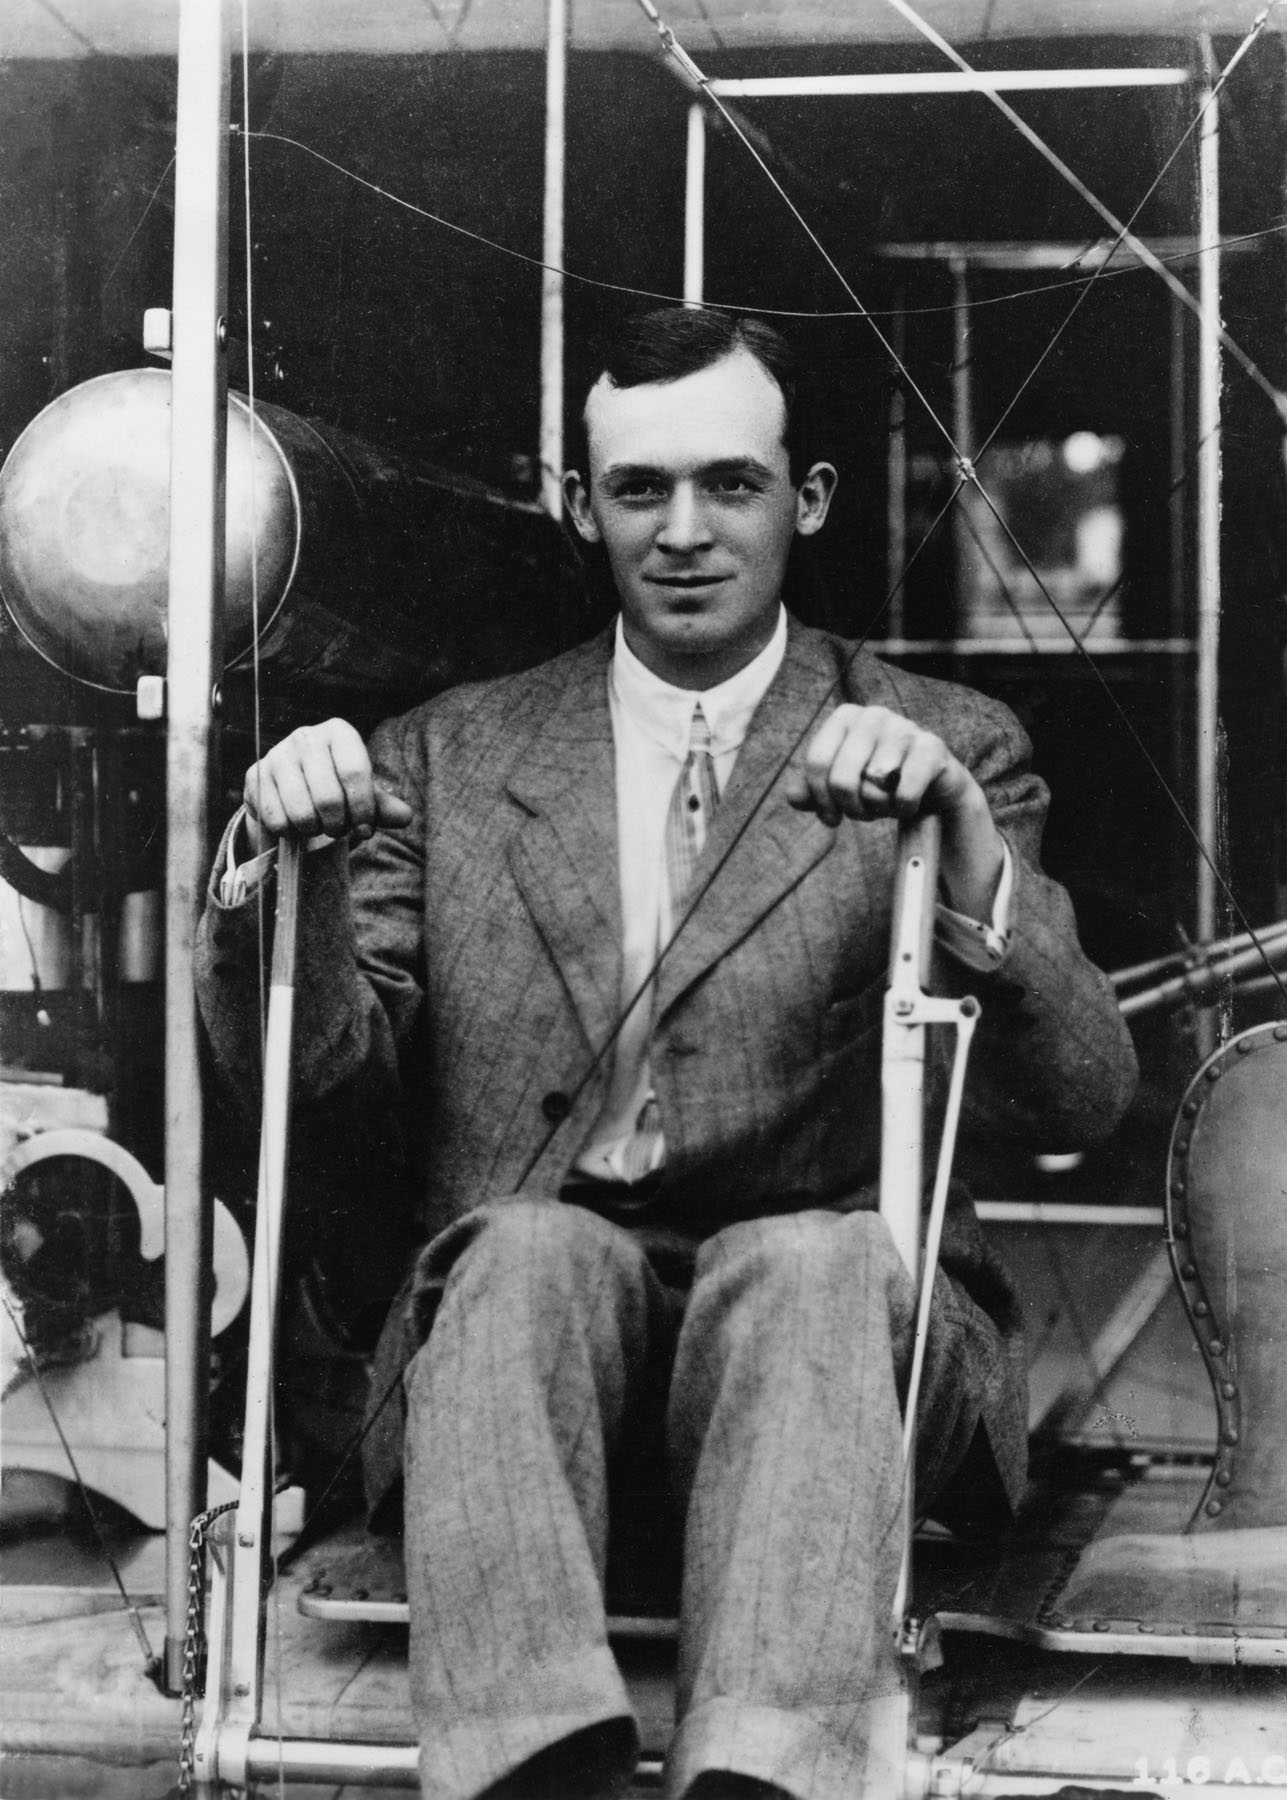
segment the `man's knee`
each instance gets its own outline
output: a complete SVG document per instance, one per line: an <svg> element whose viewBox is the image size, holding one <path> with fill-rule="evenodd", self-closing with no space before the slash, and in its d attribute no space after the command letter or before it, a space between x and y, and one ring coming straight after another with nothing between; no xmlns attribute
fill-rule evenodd
<svg viewBox="0 0 1287 1800"><path fill-rule="evenodd" d="M629 1384L632 1370L650 1360L665 1323L663 1293L641 1248L629 1233L582 1208L551 1198L515 1196L489 1201L461 1219L434 1243L430 1279L441 1286L441 1300L427 1334L427 1360L440 1366L445 1345L453 1358L474 1353L495 1362L499 1345L537 1380L553 1379L557 1369L576 1370L586 1356L611 1388Z"/></svg>
<svg viewBox="0 0 1287 1800"><path fill-rule="evenodd" d="M484 1202L439 1236L430 1250L429 1277L444 1280L467 1265L471 1273L484 1273L489 1280L498 1283L513 1274L551 1293L580 1286L585 1279L600 1280L606 1266L626 1276L637 1272L646 1259L627 1233L584 1209L553 1198L514 1196Z"/></svg>
<svg viewBox="0 0 1287 1800"><path fill-rule="evenodd" d="M815 1209L742 1222L722 1230L703 1245L697 1262L696 1284L715 1283L729 1298L766 1299L770 1304L789 1305L796 1296L805 1302L827 1292L859 1286L890 1289L891 1299L910 1301L910 1281L885 1221L874 1211L843 1213Z"/></svg>

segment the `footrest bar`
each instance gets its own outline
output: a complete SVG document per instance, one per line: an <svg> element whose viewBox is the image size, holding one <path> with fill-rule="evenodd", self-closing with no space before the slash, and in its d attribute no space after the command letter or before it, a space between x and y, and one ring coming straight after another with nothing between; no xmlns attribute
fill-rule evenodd
<svg viewBox="0 0 1287 1800"><path fill-rule="evenodd" d="M275 1736L257 1731L250 1736L246 1758L247 1780L267 1783L280 1778L287 1782L404 1788L415 1792L419 1786L417 1743L381 1744Z"/></svg>
<svg viewBox="0 0 1287 1800"><path fill-rule="evenodd" d="M258 1731L249 1737L245 1766L248 1783L275 1781L394 1788L418 1791L418 1746L414 1743L383 1744L272 1736ZM632 1783L648 1789L660 1788L661 1759L646 1756L640 1760Z"/></svg>

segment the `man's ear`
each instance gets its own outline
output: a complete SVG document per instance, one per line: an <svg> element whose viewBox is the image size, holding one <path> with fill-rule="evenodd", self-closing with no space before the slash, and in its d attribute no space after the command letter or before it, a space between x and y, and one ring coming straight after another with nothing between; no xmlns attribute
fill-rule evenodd
<svg viewBox="0 0 1287 1800"><path fill-rule="evenodd" d="M591 510L588 492L578 470L567 470L563 478L563 492L568 511L578 532L586 542L601 542L601 533Z"/></svg>
<svg viewBox="0 0 1287 1800"><path fill-rule="evenodd" d="M823 527L838 480L837 472L831 464L819 461L810 468L797 490L797 508L796 531L804 536L812 535Z"/></svg>

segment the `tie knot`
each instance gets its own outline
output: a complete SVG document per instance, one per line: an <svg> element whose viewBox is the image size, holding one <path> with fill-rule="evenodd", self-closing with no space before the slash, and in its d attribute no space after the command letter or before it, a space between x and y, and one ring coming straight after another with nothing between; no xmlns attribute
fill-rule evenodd
<svg viewBox="0 0 1287 1800"><path fill-rule="evenodd" d="M690 754L710 754L712 742L711 731L699 702L695 707L690 732Z"/></svg>

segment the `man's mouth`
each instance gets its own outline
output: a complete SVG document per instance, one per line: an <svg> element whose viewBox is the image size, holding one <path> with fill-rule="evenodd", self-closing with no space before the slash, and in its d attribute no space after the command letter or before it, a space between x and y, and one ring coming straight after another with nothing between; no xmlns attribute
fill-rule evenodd
<svg viewBox="0 0 1287 1800"><path fill-rule="evenodd" d="M677 593L700 593L729 579L728 576L716 573L650 576L651 583Z"/></svg>

